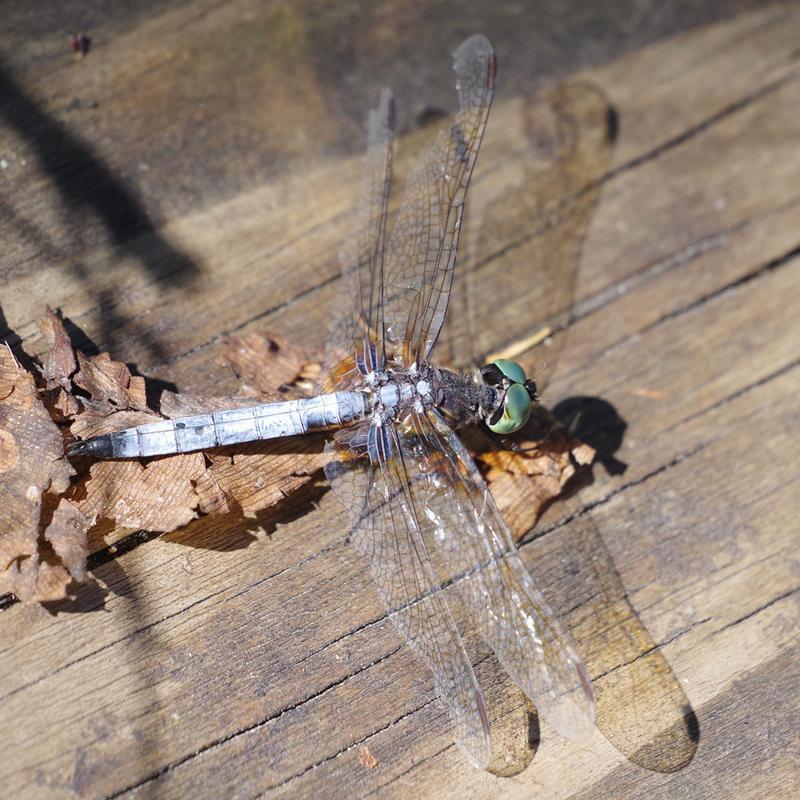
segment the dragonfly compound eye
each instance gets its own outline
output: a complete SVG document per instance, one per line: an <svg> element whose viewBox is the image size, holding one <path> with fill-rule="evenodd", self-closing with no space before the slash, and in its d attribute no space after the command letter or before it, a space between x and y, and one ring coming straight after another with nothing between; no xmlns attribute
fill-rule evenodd
<svg viewBox="0 0 800 800"><path fill-rule="evenodd" d="M515 432L525 425L531 414L531 397L525 385L518 383L513 383L506 392L503 399L502 412L496 422L494 418L487 423L490 430L498 434L509 434Z"/></svg>
<svg viewBox="0 0 800 800"><path fill-rule="evenodd" d="M512 360L503 358L494 360L490 366L496 367L502 374L504 378L513 383L525 384L527 379L524 371L518 363Z"/></svg>

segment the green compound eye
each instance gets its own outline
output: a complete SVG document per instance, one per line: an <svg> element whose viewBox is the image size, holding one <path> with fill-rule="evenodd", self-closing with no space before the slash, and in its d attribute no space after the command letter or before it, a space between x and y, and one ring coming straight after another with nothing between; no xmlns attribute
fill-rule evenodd
<svg viewBox="0 0 800 800"><path fill-rule="evenodd" d="M488 423L489 429L498 434L508 434L516 431L523 427L530 417L531 409L531 397L525 386L519 383L514 383L508 389L504 397L502 417L494 424ZM507 362L512 364L522 371L514 362Z"/></svg>
<svg viewBox="0 0 800 800"><path fill-rule="evenodd" d="M492 362L510 381L524 385L527 379L524 371L518 363L509 359L498 359Z"/></svg>

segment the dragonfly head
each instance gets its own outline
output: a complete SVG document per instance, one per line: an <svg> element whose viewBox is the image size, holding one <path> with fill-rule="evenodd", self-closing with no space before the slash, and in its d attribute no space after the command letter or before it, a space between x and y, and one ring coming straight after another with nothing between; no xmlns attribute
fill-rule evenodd
<svg viewBox="0 0 800 800"><path fill-rule="evenodd" d="M481 409L484 420L491 431L498 434L507 434L515 432L525 425L530 416L533 403L537 401L537 392L535 383L526 377L524 370L517 362L507 359L497 359L482 368L481 373L484 383L490 390L487 394L490 401Z"/></svg>

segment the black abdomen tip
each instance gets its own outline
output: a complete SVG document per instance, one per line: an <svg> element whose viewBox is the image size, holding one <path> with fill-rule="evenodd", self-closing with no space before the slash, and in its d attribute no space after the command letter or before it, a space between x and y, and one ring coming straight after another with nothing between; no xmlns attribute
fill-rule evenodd
<svg viewBox="0 0 800 800"><path fill-rule="evenodd" d="M113 456L113 448L111 436L107 435L103 435L84 440L77 440L67 445L67 455L70 457L82 457L105 458Z"/></svg>

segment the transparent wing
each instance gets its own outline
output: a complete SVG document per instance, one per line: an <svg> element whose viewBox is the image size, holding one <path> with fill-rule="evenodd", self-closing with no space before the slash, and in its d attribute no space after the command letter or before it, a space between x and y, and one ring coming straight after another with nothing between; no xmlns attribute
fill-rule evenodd
<svg viewBox="0 0 800 800"><path fill-rule="evenodd" d="M327 338L322 373L322 390L329 391L334 387L345 390L353 387L360 376L383 364L383 304L381 300L386 221L390 182L394 123L394 104L390 91L383 90L377 107L370 112L368 119L368 145L363 167L361 191L354 228L340 256L342 280L334 316L335 322Z"/></svg>
<svg viewBox="0 0 800 800"><path fill-rule="evenodd" d="M352 540L359 551L369 559L371 572L380 597L397 629L432 672L437 689L453 724L457 743L473 765L485 768L490 758L489 722L481 693L455 621L442 592L444 584L431 559L429 536L432 530L424 509L417 506L415 493L406 470L404 447L393 424L384 427L393 457L381 458L374 465L366 454L373 449L367 444L376 433L366 424L339 431L327 447L326 475L353 518Z"/></svg>
<svg viewBox="0 0 800 800"><path fill-rule="evenodd" d="M412 414L406 422L408 429L400 441L403 459L411 475L408 481L409 502L423 510L432 533L430 537L486 642L491 646L506 671L536 705L539 712L562 736L579 741L589 738L594 726L594 702L590 679L571 642L520 559L511 534L503 520L480 473L459 439L435 410L426 415Z"/></svg>
<svg viewBox="0 0 800 800"><path fill-rule="evenodd" d="M449 298L466 193L477 155L493 95L495 64L494 50L488 40L479 34L466 40L456 51L454 58L460 109L448 130L441 133L433 147L420 159L408 176L401 205L387 249L384 297L386 305L385 314L386 351L400 357L405 364L426 360L437 339L443 321Z"/></svg>

